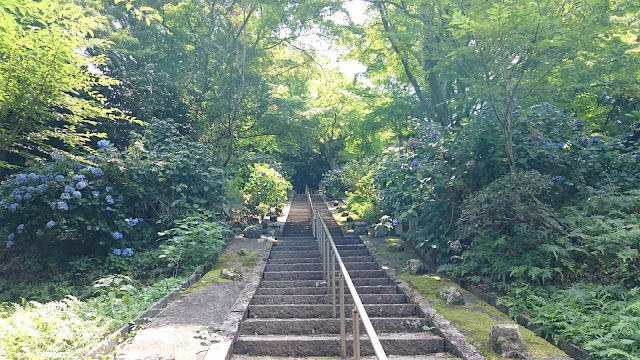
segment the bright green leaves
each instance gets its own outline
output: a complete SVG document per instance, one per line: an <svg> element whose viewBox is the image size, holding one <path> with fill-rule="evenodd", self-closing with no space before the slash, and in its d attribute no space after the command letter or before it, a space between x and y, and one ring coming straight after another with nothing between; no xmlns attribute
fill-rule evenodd
<svg viewBox="0 0 640 360"><path fill-rule="evenodd" d="M117 110L104 108L105 99L94 90L99 86L115 86L118 82L97 70L106 63L104 56L90 56L91 50L107 46L105 40L94 38L94 32L100 25L87 10L66 1L27 1L17 2L9 1L0 6L0 57L4 60L0 68L0 119L0 152L13 152L24 158L33 158L49 152L55 147L68 152L73 148L87 147L92 138L105 136L93 130L97 120L101 118L134 120Z"/></svg>

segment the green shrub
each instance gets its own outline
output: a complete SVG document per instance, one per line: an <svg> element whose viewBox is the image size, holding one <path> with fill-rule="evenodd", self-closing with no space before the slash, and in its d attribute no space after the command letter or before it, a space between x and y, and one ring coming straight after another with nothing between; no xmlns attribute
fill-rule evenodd
<svg viewBox="0 0 640 360"><path fill-rule="evenodd" d="M278 171L266 164L257 163L250 166L251 170L248 179L244 185L243 190L245 197L246 206L251 214L261 217L267 214L272 207L280 206L287 199L287 192L293 188L290 182L285 179Z"/></svg>

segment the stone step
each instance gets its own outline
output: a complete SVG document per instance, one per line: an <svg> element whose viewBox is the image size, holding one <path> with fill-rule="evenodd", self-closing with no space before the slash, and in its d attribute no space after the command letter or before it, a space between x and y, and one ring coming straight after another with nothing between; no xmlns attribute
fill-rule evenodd
<svg viewBox="0 0 640 360"><path fill-rule="evenodd" d="M326 304L288 304L286 305L249 305L249 309L248 318L254 318L327 318L332 318L332 305ZM413 304L365 304L365 309L369 317L407 317L416 315L416 306ZM351 316L352 308L346 307L345 312L347 316Z"/></svg>
<svg viewBox="0 0 640 360"><path fill-rule="evenodd" d="M273 305L296 304L331 304L331 296L327 295L325 290L325 295L254 295L251 303L257 305ZM363 304L402 304L406 302L406 296L403 294L359 294L361 300ZM345 303L353 303L352 295L348 294L345 294ZM336 303L339 304L339 299L336 295Z"/></svg>
<svg viewBox="0 0 640 360"><path fill-rule="evenodd" d="M259 335L305 335L328 334L340 334L340 319L247 319L242 325L240 331L240 335L253 335L257 333ZM428 319L413 317L406 317L402 318L370 318L372 324L377 333L393 333L424 332L429 330L430 326ZM351 334L352 330L352 321L349 316L345 322L345 330L347 334ZM365 334L365 330L361 323L360 330L361 334Z"/></svg>
<svg viewBox="0 0 640 360"><path fill-rule="evenodd" d="M428 355L412 355L408 356L396 355L388 355L388 360L459 360L460 358L451 356L450 354L444 353L435 353ZM261 355L257 356L236 354L231 357L231 360L318 360L318 357L301 357L300 356L292 357L269 356ZM378 360L378 358L374 356L361 356L360 360ZM322 357L322 360L345 360L340 357Z"/></svg>
<svg viewBox="0 0 640 360"><path fill-rule="evenodd" d="M319 246L317 242L312 244L277 244L272 247L272 252L287 251L319 251ZM340 253L342 250L357 250L366 249L366 246L363 244L347 244L349 245L336 244L336 247Z"/></svg>
<svg viewBox="0 0 640 360"><path fill-rule="evenodd" d="M319 263L287 264L267 264L265 270L265 271L269 272L286 271L322 271L323 265ZM345 266L350 273L352 269L353 270L379 270L380 266L375 262L358 262L360 263L351 262L349 263L345 263ZM339 269L338 263L336 265L335 269Z"/></svg>
<svg viewBox="0 0 640 360"><path fill-rule="evenodd" d="M307 237L296 237L280 236L278 240L277 246L281 245L307 242L311 243L318 244L317 240L311 236ZM334 244L338 245L362 244L361 239L357 238L342 237L338 238L334 238Z"/></svg>
<svg viewBox="0 0 640 360"><path fill-rule="evenodd" d="M327 291L326 287L293 287L291 288L258 288L255 294L258 295L326 295ZM394 294L398 293L396 286L355 286L359 294Z"/></svg>
<svg viewBox="0 0 640 360"><path fill-rule="evenodd" d="M268 260L268 264L289 264L312 263L321 263L320 257L318 253L318 256L314 257L302 258L271 258ZM345 264L355 262L370 262L375 260L372 256L357 256L355 257L341 257Z"/></svg>
<svg viewBox="0 0 640 360"><path fill-rule="evenodd" d="M234 347L235 353L240 354L287 356L340 356L340 341L338 336L310 336L300 335L292 336L270 335L245 335L238 337ZM442 338L428 333L402 333L400 334L378 334L382 346L387 354L402 355L423 355L444 352L444 342ZM371 345L363 333L360 345L361 355L374 355ZM352 340L347 338L347 355L351 357L352 345Z"/></svg>
<svg viewBox="0 0 640 360"><path fill-rule="evenodd" d="M323 280L323 271L298 271L294 272L286 271L275 271L273 272L264 272L262 278L264 281L277 281L300 280ZM381 278L386 276L385 272L381 270L354 270L348 272L352 279L371 278Z"/></svg>
<svg viewBox="0 0 640 360"><path fill-rule="evenodd" d="M326 285L323 280L278 280L272 281L264 280L259 283L259 288L284 288L307 287L321 287L325 289ZM394 285L394 282L385 277L379 278L371 278L351 279L356 287L361 286L385 286Z"/></svg>

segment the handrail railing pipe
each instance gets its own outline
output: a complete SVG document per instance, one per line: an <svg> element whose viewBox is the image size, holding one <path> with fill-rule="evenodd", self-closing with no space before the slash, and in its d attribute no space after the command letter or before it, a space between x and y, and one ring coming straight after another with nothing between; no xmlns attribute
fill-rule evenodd
<svg viewBox="0 0 640 360"><path fill-rule="evenodd" d="M367 313L357 292L354 284L342 260L332 237L325 222L321 217L319 209L313 209L310 193L307 193L307 197L312 213L311 219L314 236L318 239L323 267L323 276L327 283L327 294L332 295L332 314L333 318L337 318L336 289L336 264L339 269L338 278L339 287L338 292L339 298L341 358L346 358L346 345L345 306L344 289L345 281L354 303L352 311L353 337L353 355L356 360L360 360L360 319L369 338L376 356L380 360L387 360L387 356L372 325Z"/></svg>

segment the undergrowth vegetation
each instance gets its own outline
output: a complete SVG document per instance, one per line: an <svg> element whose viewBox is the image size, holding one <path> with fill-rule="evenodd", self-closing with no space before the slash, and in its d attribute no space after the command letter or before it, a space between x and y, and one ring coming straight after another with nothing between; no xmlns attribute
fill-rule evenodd
<svg viewBox="0 0 640 360"><path fill-rule="evenodd" d="M328 194L345 198L355 212L372 204L385 214L381 219L395 218L394 224L415 222L419 226L405 237L417 248L437 261L440 270L462 281L474 284L499 296L515 316L519 314L529 315L545 337L571 340L601 358L640 356L637 307L640 283L640 149L621 138L605 136L580 119L547 103L514 112L514 148L516 171L509 171L501 141L501 128L490 110L482 110L459 127L442 128L433 123L419 122L417 135L400 148L390 148L370 165L347 164L342 168L324 175Z"/></svg>

